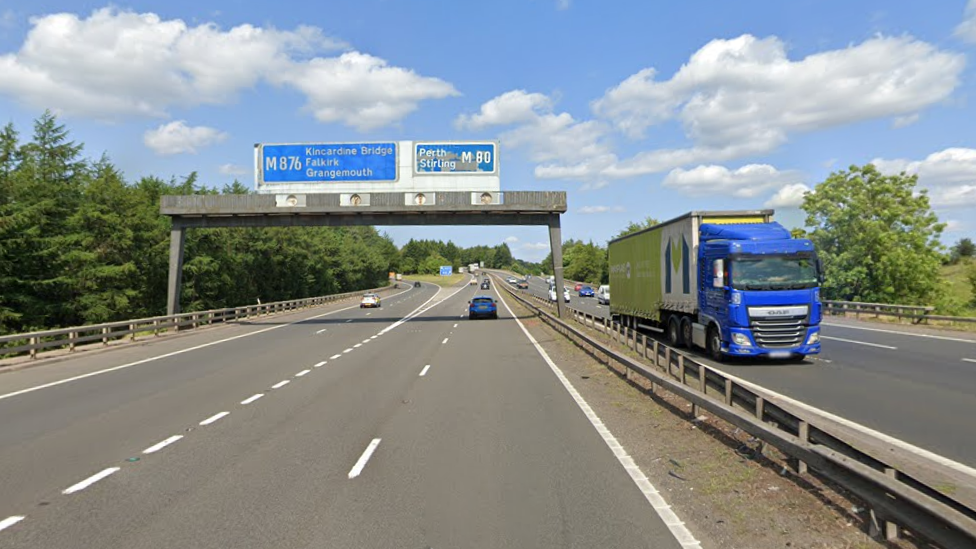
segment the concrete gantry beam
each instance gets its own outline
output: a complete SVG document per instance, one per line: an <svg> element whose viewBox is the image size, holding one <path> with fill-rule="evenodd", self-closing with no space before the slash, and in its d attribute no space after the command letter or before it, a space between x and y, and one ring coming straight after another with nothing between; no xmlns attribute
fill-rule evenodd
<svg viewBox="0 0 976 549"><path fill-rule="evenodd" d="M267 194L162 196L160 212L172 219L167 312L173 314L179 313L185 231L190 228L225 227L351 226L358 225L479 225L483 226L520 225L548 226L558 286L562 285L560 214L567 212L566 192L560 191L494 191L488 192L450 191L413 192L325 193L298 195L275 195ZM565 306L560 299L558 309L561 317ZM417 194L423 194L423 200L418 199Z"/></svg>

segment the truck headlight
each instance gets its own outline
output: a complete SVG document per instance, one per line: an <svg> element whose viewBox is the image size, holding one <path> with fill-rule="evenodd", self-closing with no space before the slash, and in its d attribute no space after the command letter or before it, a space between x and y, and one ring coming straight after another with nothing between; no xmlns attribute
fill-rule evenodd
<svg viewBox="0 0 976 549"><path fill-rule="evenodd" d="M809 335L807 340L806 343L808 345L812 345L820 342L820 336L819 332L814 332Z"/></svg>
<svg viewBox="0 0 976 549"><path fill-rule="evenodd" d="M745 346L747 347L752 345L747 335L740 333L733 333L732 335L733 343L740 346Z"/></svg>
<svg viewBox="0 0 976 549"><path fill-rule="evenodd" d="M814 301L819 303L821 300L820 288L816 288L814 291L813 296Z"/></svg>
<svg viewBox="0 0 976 549"><path fill-rule="evenodd" d="M734 291L733 291L731 295L731 303L735 305L739 305L742 301L742 297L740 292Z"/></svg>

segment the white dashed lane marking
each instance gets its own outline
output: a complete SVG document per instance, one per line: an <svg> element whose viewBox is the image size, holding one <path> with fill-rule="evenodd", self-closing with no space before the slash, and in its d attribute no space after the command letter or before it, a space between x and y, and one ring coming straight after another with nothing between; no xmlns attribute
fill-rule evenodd
<svg viewBox="0 0 976 549"><path fill-rule="evenodd" d="M290 383L290 380L284 380L272 386L272 389L278 389Z"/></svg>
<svg viewBox="0 0 976 549"><path fill-rule="evenodd" d="M0 531L1 531L14 525L27 518L23 516L12 516L0 521Z"/></svg>
<svg viewBox="0 0 976 549"><path fill-rule="evenodd" d="M252 403L261 398L265 395L262 394L256 394L241 402L240 404L245 405Z"/></svg>
<svg viewBox="0 0 976 549"><path fill-rule="evenodd" d="M119 471L120 467L111 467L113 468L108 468L66 489L61 493L67 495L81 491L101 480Z"/></svg>
<svg viewBox="0 0 976 549"><path fill-rule="evenodd" d="M422 370L419 375L421 377L425 376L431 366L428 363Z"/></svg>
<svg viewBox="0 0 976 549"><path fill-rule="evenodd" d="M373 453L381 442L380 437L372 440L362 455L348 474L348 478L351 479L358 477L362 472Z"/></svg>
<svg viewBox="0 0 976 549"><path fill-rule="evenodd" d="M231 412L223 411L199 423L200 426L206 426L211 424L227 416Z"/></svg>
<svg viewBox="0 0 976 549"><path fill-rule="evenodd" d="M183 438L183 435L174 435L142 451L143 454L151 454L156 452L178 441Z"/></svg>
<svg viewBox="0 0 976 549"><path fill-rule="evenodd" d="M297 378L302 377L311 372L311 370L310 369L306 369L302 371L297 373L295 376Z"/></svg>

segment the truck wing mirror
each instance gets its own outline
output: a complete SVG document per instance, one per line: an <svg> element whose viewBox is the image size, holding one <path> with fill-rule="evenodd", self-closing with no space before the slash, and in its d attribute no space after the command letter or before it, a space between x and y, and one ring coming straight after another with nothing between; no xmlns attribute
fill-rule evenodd
<svg viewBox="0 0 976 549"><path fill-rule="evenodd" d="M724 271L724 259L718 259L713 262L713 288L725 288Z"/></svg>
<svg viewBox="0 0 976 549"><path fill-rule="evenodd" d="M818 257L816 260L816 266L818 283L823 286L825 276L824 272L822 259Z"/></svg>

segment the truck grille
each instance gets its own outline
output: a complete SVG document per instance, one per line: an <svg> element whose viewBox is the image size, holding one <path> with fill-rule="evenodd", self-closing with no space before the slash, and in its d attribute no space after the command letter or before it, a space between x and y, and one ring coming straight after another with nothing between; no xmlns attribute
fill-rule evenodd
<svg viewBox="0 0 976 549"><path fill-rule="evenodd" d="M750 319L754 338L758 346L766 348L787 347L794 347L801 344L806 331L805 321L806 315L774 318Z"/></svg>

